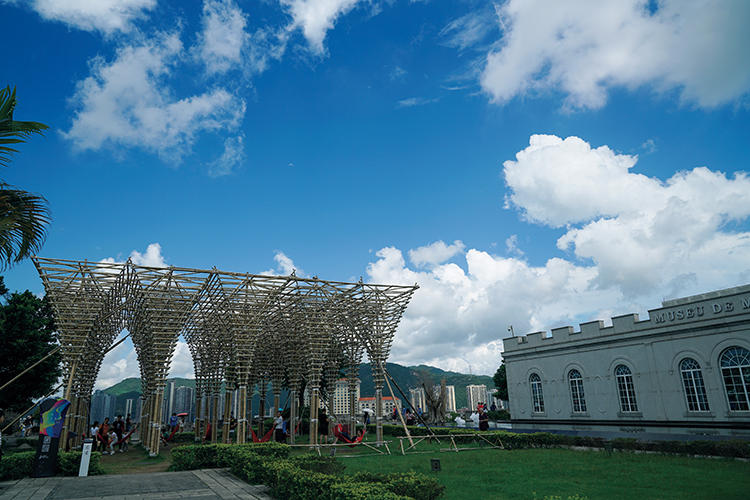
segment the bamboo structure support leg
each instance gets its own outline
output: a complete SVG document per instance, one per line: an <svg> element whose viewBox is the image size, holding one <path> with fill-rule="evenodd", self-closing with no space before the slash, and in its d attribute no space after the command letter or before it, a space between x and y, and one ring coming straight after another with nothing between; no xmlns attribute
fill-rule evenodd
<svg viewBox="0 0 750 500"><path fill-rule="evenodd" d="M211 443L216 443L218 434L218 415L220 410L219 407L219 399L220 399L218 394L214 394L212 397L211 412L210 411L211 419L211 433L210 437Z"/></svg>
<svg viewBox="0 0 750 500"><path fill-rule="evenodd" d="M247 387L243 385L239 387L238 394L238 415L236 416L237 420L237 428L236 432L237 436L236 442L243 445L246 441L247 431L247 419L248 415L247 406Z"/></svg>
<svg viewBox="0 0 750 500"><path fill-rule="evenodd" d="M164 396L164 387L160 385L154 395L153 410L153 416L151 420L152 424L151 426L152 430L150 453L150 456L156 456L159 454L160 442L160 432L162 416L162 403Z"/></svg>
<svg viewBox="0 0 750 500"><path fill-rule="evenodd" d="M265 386L262 384L261 388L259 408L259 419L260 417L258 436L262 436L264 432L265 404Z"/></svg>
<svg viewBox="0 0 750 500"><path fill-rule="evenodd" d="M383 440L383 412L382 391L382 387L376 387L375 394L376 402L375 400L376 412L375 416L376 422L376 438L377 444L379 447Z"/></svg>
<svg viewBox="0 0 750 500"><path fill-rule="evenodd" d="M290 444L295 444L296 433L297 411L297 390L292 389L290 396L291 397L290 406L290 424L289 429L290 433ZM312 412L311 417L312 419Z"/></svg>
<svg viewBox="0 0 750 500"><path fill-rule="evenodd" d="M318 445L318 438L319 424L318 419L320 399L318 387L313 387L311 391L310 404L310 428L309 432L310 438L309 442L314 445Z"/></svg>
<svg viewBox="0 0 750 500"><path fill-rule="evenodd" d="M223 434L222 438L223 443L227 444L231 443L230 429L231 419L231 412L234 390L226 390L225 392L223 418Z"/></svg>

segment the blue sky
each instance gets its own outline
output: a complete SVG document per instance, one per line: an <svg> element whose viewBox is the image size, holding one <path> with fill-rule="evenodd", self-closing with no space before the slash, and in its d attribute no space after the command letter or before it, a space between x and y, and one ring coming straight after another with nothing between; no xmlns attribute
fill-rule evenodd
<svg viewBox="0 0 750 500"><path fill-rule="evenodd" d="M6 51L2 83L18 87L17 119L44 121L52 130L24 147L4 174L7 182L47 196L54 218L42 256L93 260L134 258L142 263L285 274L292 270L331 279L421 284L399 330L391 359L403 363L428 363L448 369L492 374L500 361L501 341L511 323L517 334L550 328L657 307L661 300L750 282L750 180L746 175L749 149L750 33L742 25L750 16L750 4L742 1L511 2L372 0L211 0L184 2L161 0L0 0L0 27L14 49ZM131 344L110 353L102 372L102 382L138 373ZM34 268L28 261L5 273L10 289L43 290ZM189 355L182 344L175 357L173 374L190 375Z"/></svg>

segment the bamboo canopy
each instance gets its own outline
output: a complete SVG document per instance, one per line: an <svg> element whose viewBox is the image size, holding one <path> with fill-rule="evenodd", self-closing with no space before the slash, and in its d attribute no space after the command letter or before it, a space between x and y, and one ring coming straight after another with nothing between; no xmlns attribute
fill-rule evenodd
<svg viewBox="0 0 750 500"><path fill-rule="evenodd" d="M224 441L229 443L229 423L233 397L237 408L237 442L244 443L248 436L247 400L257 382L264 398L266 383L271 382L277 408L282 384L292 391L292 421L297 417L296 394L305 382L310 393L310 444L318 443L318 410L322 379L330 387L342 367L346 370L352 398L356 384L356 369L365 353L369 356L376 386L376 440L382 441L382 393L385 363L399 322L418 285L382 285L321 280L317 277L275 276L173 267L161 268L136 265L130 260L123 263L78 261L33 257L34 262L52 304L58 327L66 386L65 397L73 403L63 432L74 431L80 438L86 431L91 394L105 353L124 329L131 336L140 366L142 389L141 440L153 455L158 453L163 397L171 360L179 337L184 336L193 359L196 381L197 435L203 435L211 424L211 440L216 442L219 417L224 421ZM224 408L218 408L221 389L225 390ZM356 412L354 400L350 403L350 416Z"/></svg>

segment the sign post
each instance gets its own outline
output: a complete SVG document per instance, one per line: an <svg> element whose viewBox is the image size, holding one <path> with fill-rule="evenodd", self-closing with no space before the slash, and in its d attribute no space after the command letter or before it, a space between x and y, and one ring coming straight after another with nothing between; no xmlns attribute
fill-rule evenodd
<svg viewBox="0 0 750 500"><path fill-rule="evenodd" d="M93 439L88 438L84 439L80 465L79 472L79 477L87 477L88 474L90 458L93 444Z"/></svg>

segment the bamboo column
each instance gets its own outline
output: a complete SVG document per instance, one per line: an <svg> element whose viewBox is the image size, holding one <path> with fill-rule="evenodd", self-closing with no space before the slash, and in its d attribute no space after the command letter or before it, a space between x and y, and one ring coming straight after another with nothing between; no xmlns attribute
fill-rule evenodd
<svg viewBox="0 0 750 500"><path fill-rule="evenodd" d="M236 442L243 445L246 441L247 431L247 418L248 414L247 407L247 386L241 385L238 391L238 415L236 416L237 420L237 428L236 432L237 438Z"/></svg>
<svg viewBox="0 0 750 500"><path fill-rule="evenodd" d="M225 391L224 403L223 420L223 443L229 444L232 443L230 433L231 415L231 411L233 399L234 391L227 389Z"/></svg>
<svg viewBox="0 0 750 500"><path fill-rule="evenodd" d="M210 438L212 443L217 443L218 427L219 401L219 394L215 392L212 396L211 415L211 434Z"/></svg>
<svg viewBox="0 0 750 500"><path fill-rule="evenodd" d="M320 400L318 387L313 387L310 392L310 438L309 442L314 445L318 445L319 424L318 420Z"/></svg>

